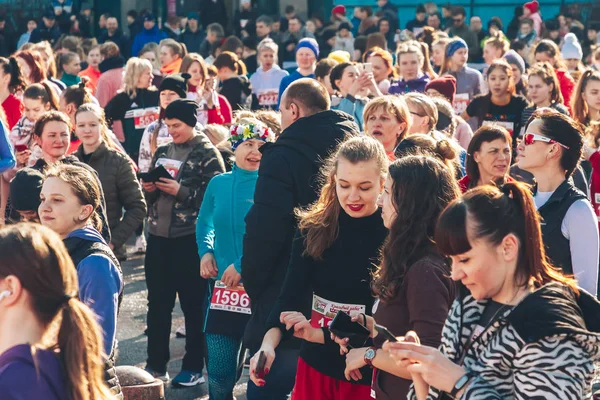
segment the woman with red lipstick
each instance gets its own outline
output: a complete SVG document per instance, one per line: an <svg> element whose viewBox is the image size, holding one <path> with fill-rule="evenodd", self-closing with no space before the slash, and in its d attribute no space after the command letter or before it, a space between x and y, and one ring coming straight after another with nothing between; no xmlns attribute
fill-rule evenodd
<svg viewBox="0 0 600 400"><path fill-rule="evenodd" d="M463 193L470 189L478 186L492 183L500 185L513 180L509 175L511 160L512 139L508 132L505 128L494 125L490 125L482 127L476 131L469 145L467 154L466 169L467 173L458 183L460 188Z"/></svg>
<svg viewBox="0 0 600 400"><path fill-rule="evenodd" d="M516 136L519 134L521 126L521 117L523 112L528 105L526 99L515 94L516 92L513 76L512 67L503 59L493 61L488 70L487 79L489 90L488 94L476 97L469 105L466 110L461 116L466 120L473 118L477 118L477 127L492 124L499 125L507 129L515 142Z"/></svg>
<svg viewBox="0 0 600 400"><path fill-rule="evenodd" d="M330 158L328 167L324 171L325 182L318 201L308 209L296 212L300 219L284 284L280 295L271 312L261 348L251 360L250 369L252 382L261 387L266 381L256 373L257 362L261 352L267 356L265 373L270 369L275 359L275 350L284 339L293 336L303 339L296 375L296 383L291 396L291 400L312 400L322 398L323 393L329 393L331 399L360 400L370 399L371 370L364 367L353 374L358 382L348 382L344 375L345 360L337 345L331 338L328 325L339 309L348 312L354 310L371 316L373 301L370 284L381 247L387 235L387 230L383 224L377 200L383 189L387 173L388 160L382 145L372 138L363 136L350 139L342 144L335 155ZM311 290L313 291L310 321L299 311L303 310Z"/></svg>
<svg viewBox="0 0 600 400"><path fill-rule="evenodd" d="M405 101L402 97L390 96L382 96L374 99L367 103L363 114L365 134L369 135L379 141L383 145L387 155L392 162L395 158L394 151L398 145L406 136L410 129L412 121L409 110Z"/></svg>

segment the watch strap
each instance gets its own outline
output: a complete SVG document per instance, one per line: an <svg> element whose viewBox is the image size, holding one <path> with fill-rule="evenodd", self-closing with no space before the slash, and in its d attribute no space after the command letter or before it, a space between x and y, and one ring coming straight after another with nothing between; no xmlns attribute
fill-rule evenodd
<svg viewBox="0 0 600 400"><path fill-rule="evenodd" d="M472 372L468 371L467 373L460 378L458 380L454 386L449 394L453 398L455 398L459 391L463 389L466 386L473 376Z"/></svg>
<svg viewBox="0 0 600 400"><path fill-rule="evenodd" d="M372 366L373 359L375 358L376 354L377 348L373 346L370 346L365 352L364 360L365 362L368 366ZM367 352L368 354L369 350L371 350L374 352L374 356L370 358L367 357Z"/></svg>

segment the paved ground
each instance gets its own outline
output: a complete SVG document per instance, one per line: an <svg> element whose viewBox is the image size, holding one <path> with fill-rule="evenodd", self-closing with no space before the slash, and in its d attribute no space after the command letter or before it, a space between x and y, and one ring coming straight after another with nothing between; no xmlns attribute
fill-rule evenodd
<svg viewBox="0 0 600 400"><path fill-rule="evenodd" d="M147 296L147 291L144 277L143 256L130 256L130 259L122 264L123 271L125 278L125 294L119 318L117 337L119 341L119 365L133 365L143 368L145 364L147 344L147 339L143 332L146 328ZM173 317L172 337L170 349L171 353L171 361L168 367L168 371L172 379L179 372L184 351L185 340L174 337L175 330L184 323L181 310L177 302ZM169 383L166 387L166 400L185 400L208 399L208 388L206 383L192 388L179 389L172 388ZM247 377L247 370L234 390L234 394L238 400L245 400L245 393Z"/></svg>

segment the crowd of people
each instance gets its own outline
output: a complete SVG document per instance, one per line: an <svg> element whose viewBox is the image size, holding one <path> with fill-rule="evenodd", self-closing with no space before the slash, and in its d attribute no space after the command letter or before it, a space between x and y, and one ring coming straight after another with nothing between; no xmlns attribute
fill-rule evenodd
<svg viewBox="0 0 600 400"><path fill-rule="evenodd" d="M260 14L250 0L243 0L231 19L220 0L182 18L171 16L160 29L150 12L128 13L130 34L125 36L114 16L103 15L97 28L91 25L88 7L75 14L70 0L55 0L41 21L30 20L18 43L6 39L7 21L0 20L0 157L0 371L0 398L89 399L124 398L117 373L119 312L123 299L124 279L121 262L142 253L148 295L146 372L179 388L207 382L210 400L230 400L248 354L250 379L246 395L249 400L378 399L591 399L600 349L599 263L600 259L600 28L591 22L584 25L568 12L547 19L536 0L518 7L509 25L493 17L484 30L480 17L473 16L468 27L463 7L420 5L402 30L396 8L387 0L378 0L378 7L334 8L328 21L315 17L304 22L290 5L281 19ZM172 312L178 297L186 323L177 330L186 343L181 370L172 380L168 373ZM345 312L353 328L363 331L363 341L333 328Z"/></svg>

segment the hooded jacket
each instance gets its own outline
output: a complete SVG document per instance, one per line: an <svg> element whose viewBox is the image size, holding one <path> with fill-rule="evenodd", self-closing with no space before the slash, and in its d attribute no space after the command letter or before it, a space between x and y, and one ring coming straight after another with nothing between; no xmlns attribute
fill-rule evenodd
<svg viewBox="0 0 600 400"><path fill-rule="evenodd" d="M267 143L261 147L262 157L254 199L254 204L246 216L246 232L244 238L244 253L242 259L242 276L245 288L252 300L253 314L246 331L246 343L253 351L260 345L269 313L279 294L288 266L294 234L297 226L293 211L297 207L306 207L317 199L320 186L318 182L319 173L324 161L346 137L360 134L358 128L351 116L339 111L327 110L298 120L284 130L275 143Z"/></svg>
<svg viewBox="0 0 600 400"><path fill-rule="evenodd" d="M109 149L103 142L99 148L89 155L84 154L83 144L79 147L75 155L78 159L93 168L97 172L103 188L107 207L107 215L112 237L112 242L115 248L122 246L141 224L146 215L146 205L139 182L136 177L135 172L127 156L119 151Z"/></svg>
<svg viewBox="0 0 600 400"><path fill-rule="evenodd" d="M131 54L137 56L142 48L148 43L154 42L158 44L161 40L167 38L167 34L163 31L159 30L156 24L151 30L143 29L140 33L136 35L133 42Z"/></svg>
<svg viewBox="0 0 600 400"><path fill-rule="evenodd" d="M123 289L123 277L119 267L111 258L98 254L93 254L86 257L76 265L79 287L79 299L90 307L98 317L98 322L103 331L105 354L111 355L116 344L116 331L117 315L120 295ZM78 247L88 242L100 243L107 247L107 244L99 233L93 228L88 226L71 232L64 240L65 245L71 256L76 251Z"/></svg>
<svg viewBox="0 0 600 400"><path fill-rule="evenodd" d="M503 400L520 399L542 399L578 400L590 397L591 382L594 375L594 362L600 361L600 323L597 317L600 312L600 303L587 292L581 291L578 297L568 286L558 283L549 283L530 294L513 308L507 308L480 334L472 346L465 350L465 344L470 341L489 300L476 301L465 287L461 287L461 295L453 304L443 330L440 351L458 365L464 356L462 366L475 375L460 398L466 400L483 399ZM431 387L427 399L450 399L445 393ZM412 387L408 399L416 399Z"/></svg>
<svg viewBox="0 0 600 400"><path fill-rule="evenodd" d="M8 349L0 355L0 391L2 399L11 400L31 399L62 400L68 398L66 381L58 354L52 351L38 348L35 352L35 360L32 354L30 344L21 344Z"/></svg>
<svg viewBox="0 0 600 400"><path fill-rule="evenodd" d="M174 196L157 190L153 192L145 192L149 210L149 234L165 238L175 238L195 234L195 226L198 213L208 184L213 177L225 172L224 162L219 152L204 134L198 133L185 143L170 143L157 149L153 157L149 171L153 170L158 165L162 165L170 171L176 181L181 185L178 193Z"/></svg>
<svg viewBox="0 0 600 400"><path fill-rule="evenodd" d="M424 93L426 85L430 82L429 76L425 74L421 74L418 78L406 81L404 79L398 80L393 81L388 91L388 94L400 95L411 92L417 92Z"/></svg>

